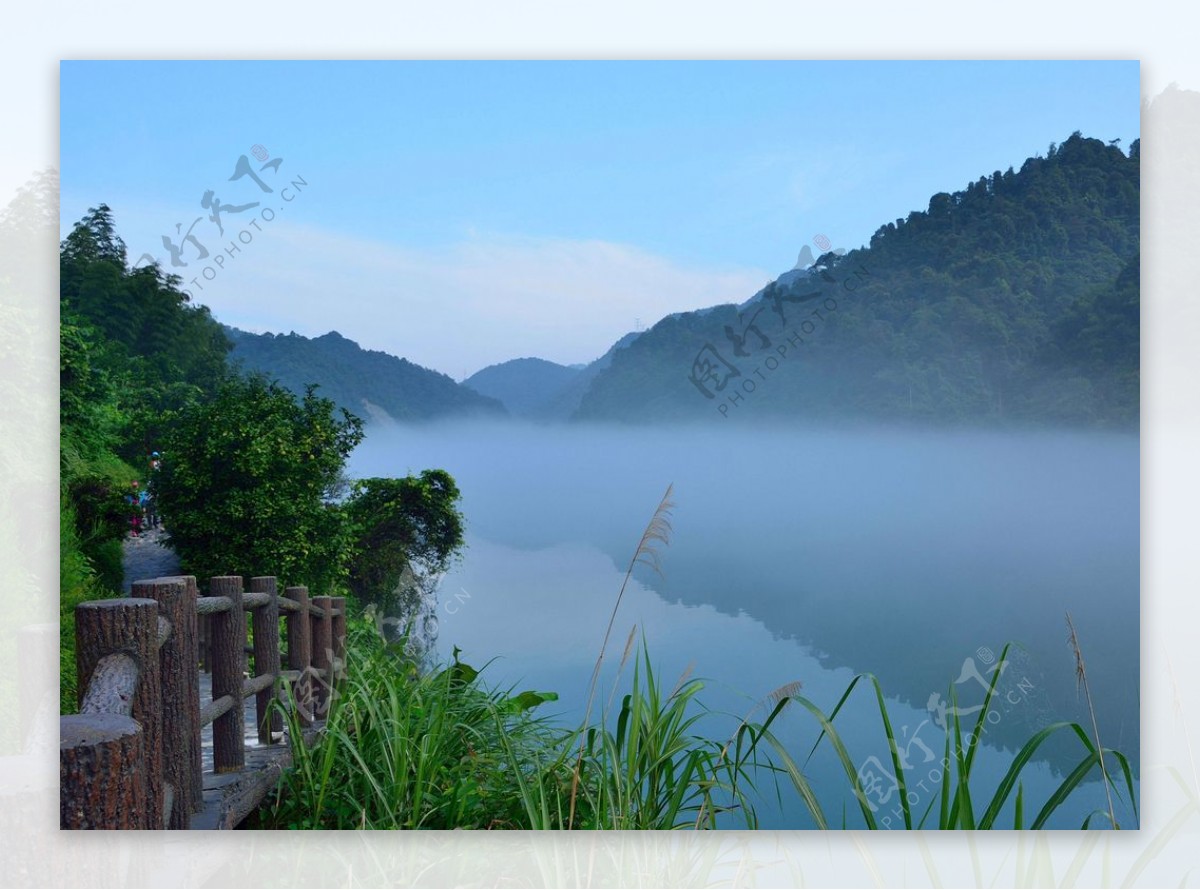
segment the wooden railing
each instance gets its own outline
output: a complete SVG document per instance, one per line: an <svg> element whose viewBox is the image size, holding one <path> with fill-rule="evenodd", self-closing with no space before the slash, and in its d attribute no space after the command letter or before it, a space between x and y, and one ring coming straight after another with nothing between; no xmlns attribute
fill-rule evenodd
<svg viewBox="0 0 1200 890"><path fill-rule="evenodd" d="M269 746L282 739L282 715L270 705L276 697L293 705L300 726L318 729L337 684L344 674L345 599L309 596L306 587L289 587L279 596L275 577L253 577L245 593L241 576L212 577L208 596L200 597L195 576L180 576L135 582L128 598L84 602L75 609L79 714L60 718L60 828L189 828L192 816L203 809L202 731L211 722L215 773L239 772L245 768L245 697L254 696L258 741ZM201 702L197 627L200 615L206 616L212 632L207 664L212 676L212 700ZM253 677L246 672L247 611L251 612ZM282 669L278 625L281 613L286 623L287 669ZM291 695L281 695L283 683L289 683Z"/></svg>

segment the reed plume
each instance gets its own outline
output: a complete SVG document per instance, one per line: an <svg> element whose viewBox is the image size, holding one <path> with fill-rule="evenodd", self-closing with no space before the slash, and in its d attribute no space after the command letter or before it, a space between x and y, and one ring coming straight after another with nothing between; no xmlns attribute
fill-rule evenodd
<svg viewBox="0 0 1200 890"><path fill-rule="evenodd" d="M659 547L668 545L671 531L670 514L676 503L672 500L673 482L667 489L644 531L631 559L612 610L590 682L586 708L582 726L588 725L602 663L620 605L634 569L639 564L647 566L662 577ZM568 827L573 825L584 748L583 741L586 733L581 733L581 739L579 757L573 774ZM633 641L632 631L626 649L626 656Z"/></svg>
<svg viewBox="0 0 1200 890"><path fill-rule="evenodd" d="M1115 814L1110 787L1109 777L1104 759L1104 752L1099 735L1097 718L1094 709L1086 672L1086 667L1073 623L1069 612L1066 612L1066 620L1069 632L1069 642L1075 658L1076 668L1077 689L1082 686L1092 724L1094 736L1099 757L1099 763L1106 794L1111 824L1114 829L1119 829Z"/></svg>

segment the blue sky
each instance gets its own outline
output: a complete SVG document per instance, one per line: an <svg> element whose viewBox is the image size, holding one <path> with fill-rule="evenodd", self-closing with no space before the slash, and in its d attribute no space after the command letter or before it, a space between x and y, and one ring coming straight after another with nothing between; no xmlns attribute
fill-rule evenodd
<svg viewBox="0 0 1200 890"><path fill-rule="evenodd" d="M97 202L110 204L133 261L146 252L185 278L185 287L224 322L251 329L318 334L331 330L460 378L494 361L531 354L566 363L591 360L638 322L646 326L669 312L741 300L794 263L802 246L820 233L847 249L865 243L879 225L927 206L929 196L1023 161L1076 131L1126 145L1140 134L1138 62L63 62L61 69L62 218L65 230ZM161 240L199 219L192 231L209 256L186 244L174 269ZM256 207L222 214L223 236L200 203L210 188L223 205ZM248 155L269 194L247 177L229 182L239 156ZM260 171L250 149L257 144L279 165Z"/></svg>

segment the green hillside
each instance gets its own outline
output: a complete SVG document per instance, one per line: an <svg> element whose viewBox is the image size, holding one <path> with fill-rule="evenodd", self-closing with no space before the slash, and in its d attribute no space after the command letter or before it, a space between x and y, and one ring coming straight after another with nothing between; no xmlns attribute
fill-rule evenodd
<svg viewBox="0 0 1200 890"><path fill-rule="evenodd" d="M958 192L934 194L927 209L879 227L867 247L839 256L827 254L806 272L787 272L742 307L726 306L668 317L616 355L583 397L575 418L641 421L702 417L779 417L879 419L922 422L1065 423L1099 426L1136 426L1139 402L1139 144L1128 151L1075 133L1063 144L1008 171L982 176Z"/></svg>
<svg viewBox="0 0 1200 890"><path fill-rule="evenodd" d="M295 334L254 334L227 327L225 331L234 346L230 359L246 369L262 371L295 393L302 394L309 383L319 384L320 394L366 420L424 420L450 416L503 416L505 408L497 401L458 384L449 377L383 352L364 349L335 331L312 339Z"/></svg>
<svg viewBox="0 0 1200 890"><path fill-rule="evenodd" d="M537 416L541 408L574 380L582 372L582 368L565 366L539 358L519 358L484 368L463 381L463 385L481 394L499 400L513 415L526 417Z"/></svg>

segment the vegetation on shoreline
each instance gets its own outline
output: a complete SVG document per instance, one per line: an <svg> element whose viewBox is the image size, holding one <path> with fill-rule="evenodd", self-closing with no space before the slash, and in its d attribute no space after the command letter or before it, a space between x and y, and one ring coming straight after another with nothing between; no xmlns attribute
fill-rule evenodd
<svg viewBox="0 0 1200 890"><path fill-rule="evenodd" d="M634 668L630 685L611 690L619 705L576 727L537 714L536 708L558 697L552 692L491 689L475 669L457 660L423 671L406 655L403 642L385 643L365 619L352 621L348 650L348 677L332 698L326 729L310 749L301 742L301 726L290 725L294 764L259 817L261 827L301 829L678 829L759 827L755 799L793 793L817 828L1043 829L1052 817L1069 813L1079 787L1098 778L1137 821L1136 793L1130 765L1120 752L1097 746L1080 724L1063 722L1043 727L1019 748L996 787L982 787L971 777L986 736L985 707L971 727L955 719L946 735L942 758L950 766L924 809L910 806L904 765L881 685L870 675L858 675L828 712L790 686L764 698L765 719L724 717L727 734L705 735L696 726L703 715L703 680L682 678L669 689L654 669L647 645L625 651ZM899 788L900 819L883 821L835 723L844 705L860 686L878 702L881 738L888 747ZM1021 779L1043 745L1056 736L1076 740L1079 759L1044 799L1032 800ZM804 768L822 743L833 749L858 815L835 809L842 801L821 801ZM774 724L786 710L809 714L821 733L808 753L787 749ZM1096 828L1119 822L1113 809L1072 813L1080 828ZM1102 755L1116 761L1118 774L1104 768ZM1000 675L991 675L990 700Z"/></svg>

